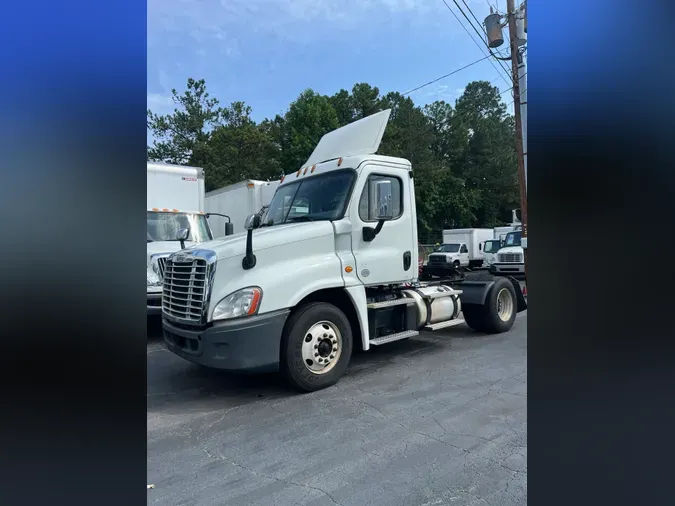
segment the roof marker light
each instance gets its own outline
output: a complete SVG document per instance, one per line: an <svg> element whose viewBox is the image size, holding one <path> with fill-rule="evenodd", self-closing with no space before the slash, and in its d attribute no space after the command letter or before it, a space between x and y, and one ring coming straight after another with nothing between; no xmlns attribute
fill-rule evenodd
<svg viewBox="0 0 675 506"><path fill-rule="evenodd" d="M341 156L338 160L337 165L339 167L341 166L343 159Z"/></svg>
<svg viewBox="0 0 675 506"><path fill-rule="evenodd" d="M311 169L310 173L313 173L314 172L316 168L316 164L314 164Z"/></svg>

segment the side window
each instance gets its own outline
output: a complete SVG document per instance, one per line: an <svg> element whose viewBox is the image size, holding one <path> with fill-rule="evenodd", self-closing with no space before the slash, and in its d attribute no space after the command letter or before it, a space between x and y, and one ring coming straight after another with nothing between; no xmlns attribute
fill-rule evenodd
<svg viewBox="0 0 675 506"><path fill-rule="evenodd" d="M370 215L370 208L371 188L373 182L380 180L390 180L392 183L392 193L393 219L398 219L402 214L403 210L402 187L402 183L399 177L378 175L373 174L369 176L359 201L359 217L365 222L370 222L375 221Z"/></svg>
<svg viewBox="0 0 675 506"><path fill-rule="evenodd" d="M468 249L466 245L463 244L461 247L461 248L460 252L463 253L468 253Z"/></svg>

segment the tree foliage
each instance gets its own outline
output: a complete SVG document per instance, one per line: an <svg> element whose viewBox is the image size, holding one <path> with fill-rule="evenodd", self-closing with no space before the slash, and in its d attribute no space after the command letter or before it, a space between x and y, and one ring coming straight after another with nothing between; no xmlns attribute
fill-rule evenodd
<svg viewBox="0 0 675 506"><path fill-rule="evenodd" d="M350 91L342 89L331 96L321 95L310 89L303 91L284 114L256 123L251 117L251 106L237 100L225 108L207 93L204 80L188 79L185 92L181 95L172 89L172 95L176 108L172 114L160 116L148 110L148 126L156 139L148 151L148 159L205 167L207 191L246 179L273 179L295 171L303 165L322 136L329 131L387 108L392 110L389 123L379 150L380 154L406 158L413 163L419 231L421 238L438 235L443 228L458 227L494 226L510 221L511 209L518 207L518 190L513 117L507 114L497 88L484 81L475 81L468 84L454 106L444 101L437 101L422 107L416 106L411 98L396 92L381 95L379 89L366 83L356 83Z"/></svg>

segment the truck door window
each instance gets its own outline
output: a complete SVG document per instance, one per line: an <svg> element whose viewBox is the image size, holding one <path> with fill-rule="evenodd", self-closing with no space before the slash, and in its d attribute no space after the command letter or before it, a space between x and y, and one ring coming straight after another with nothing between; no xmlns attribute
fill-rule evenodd
<svg viewBox="0 0 675 506"><path fill-rule="evenodd" d="M463 244L461 247L460 253L468 253L468 249L466 245Z"/></svg>
<svg viewBox="0 0 675 506"><path fill-rule="evenodd" d="M370 186L375 181L384 179L392 181L392 196L393 218L394 220L398 218L402 215L403 210L402 191L401 192L402 182L398 177L373 174L369 176L360 198L359 203L359 217L365 222L372 222L377 221L369 215L370 205L369 207Z"/></svg>

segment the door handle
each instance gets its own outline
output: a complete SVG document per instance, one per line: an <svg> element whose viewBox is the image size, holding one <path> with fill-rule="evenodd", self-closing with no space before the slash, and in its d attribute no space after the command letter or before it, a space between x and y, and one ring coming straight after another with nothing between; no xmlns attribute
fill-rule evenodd
<svg viewBox="0 0 675 506"><path fill-rule="evenodd" d="M407 251L403 253L403 265L404 271L408 271L411 265L411 251Z"/></svg>

